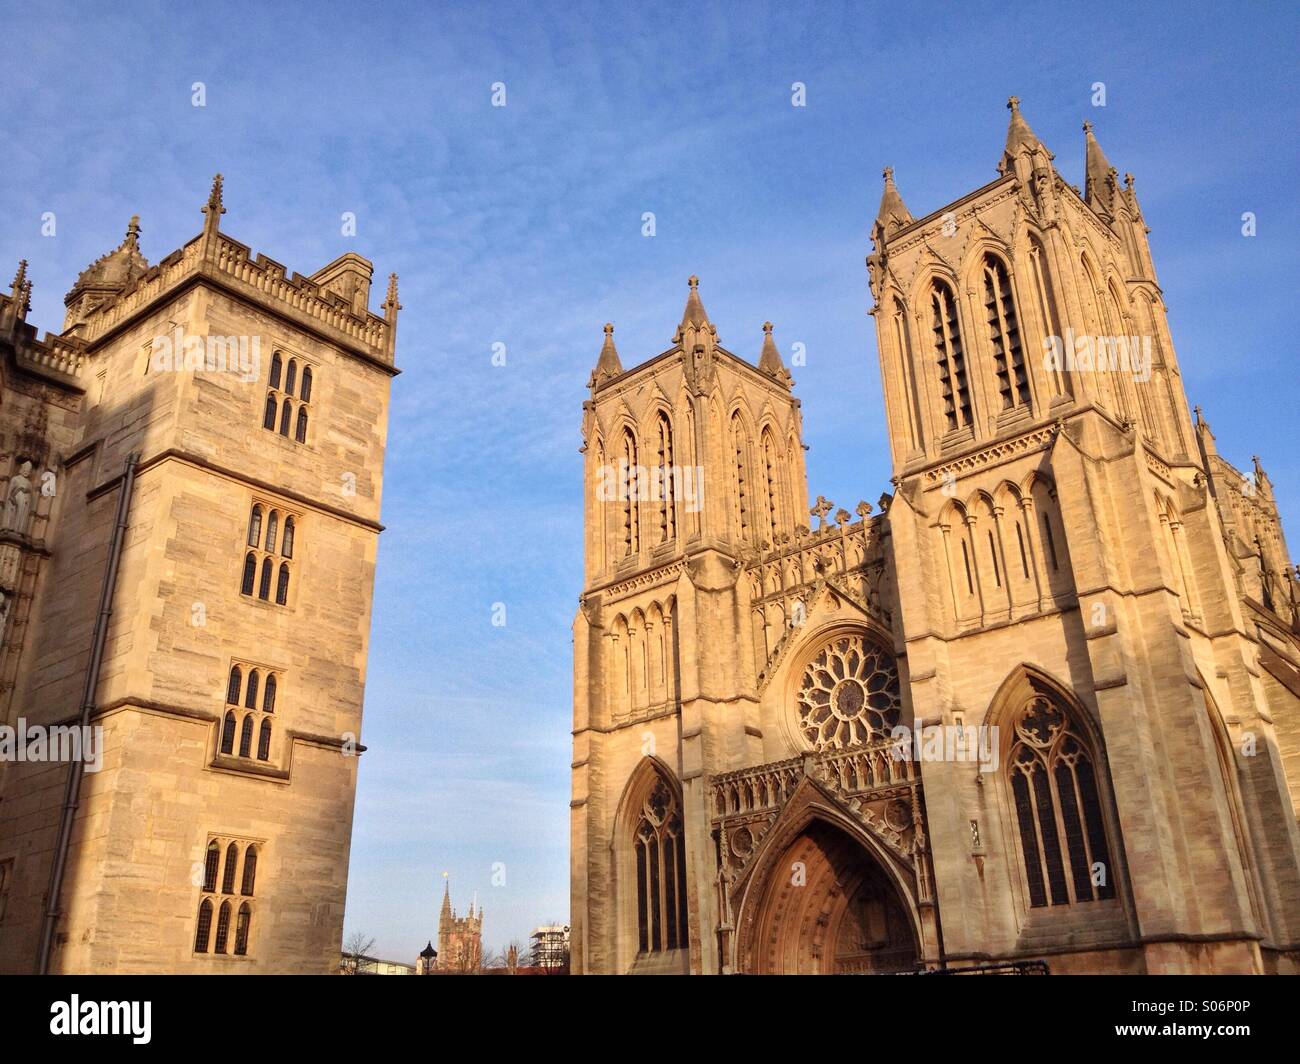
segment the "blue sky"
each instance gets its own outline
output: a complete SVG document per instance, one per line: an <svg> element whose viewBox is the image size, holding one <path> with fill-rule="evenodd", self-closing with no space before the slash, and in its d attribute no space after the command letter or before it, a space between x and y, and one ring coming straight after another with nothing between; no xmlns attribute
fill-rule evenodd
<svg viewBox="0 0 1300 1064"><path fill-rule="evenodd" d="M305 274L352 248L400 276L402 302L376 597L346 928L375 936L379 954L409 960L435 931L444 869L460 909L477 890L491 949L567 914L572 617L581 580L579 413L606 319L614 321L625 366L668 347L693 272L724 345L754 359L768 318L784 351L803 342L808 362L795 378L804 409L811 489L847 506L887 491L889 466L863 258L887 163L913 215L925 214L994 178L1012 92L1068 179L1082 186L1083 120L1089 118L1114 166L1135 173L1188 393L1206 409L1224 454L1244 469L1258 452L1278 488L1294 543L1300 543L1300 465L1294 444L1297 185L1296 5L1240 4L1221 14L1181 4L1094 3L1057 31L1065 6L961 3L898 15L901 5L496 3L453 9L431 4L129 5L121 15L54 4L0 4L10 48L0 75L0 269L26 256L35 285L32 322L58 329L63 295L84 265L119 242L130 214L142 215L144 253L154 262L197 232L211 174L226 173L226 232ZM40 236L44 211L57 212L57 237ZM792 82L807 84L807 107L791 107ZM340 235L342 212L356 212L357 236ZM1244 211L1258 216L1258 236L1240 235ZM490 106L492 83L505 83L507 106ZM491 626L492 603L506 603L506 627ZM206 83L206 107L191 106L193 82ZM1106 107L1091 106L1094 82L1106 83ZM645 211L656 213L657 235L640 235ZM506 366L492 366L493 344L506 344ZM505 864L505 885L492 885L493 863Z"/></svg>

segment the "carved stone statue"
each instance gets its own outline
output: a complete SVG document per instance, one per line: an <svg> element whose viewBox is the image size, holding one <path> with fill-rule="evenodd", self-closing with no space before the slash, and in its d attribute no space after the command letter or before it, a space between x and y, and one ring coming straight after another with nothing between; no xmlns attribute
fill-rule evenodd
<svg viewBox="0 0 1300 1064"><path fill-rule="evenodd" d="M6 488L3 529L25 534L32 507L32 486L30 478L32 471L31 461L24 461L20 468L10 479Z"/></svg>

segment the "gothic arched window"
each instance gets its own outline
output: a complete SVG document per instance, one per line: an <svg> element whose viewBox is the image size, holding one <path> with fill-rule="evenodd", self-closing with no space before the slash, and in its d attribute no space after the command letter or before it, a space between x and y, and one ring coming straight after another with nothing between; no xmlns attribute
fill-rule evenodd
<svg viewBox="0 0 1300 1064"><path fill-rule="evenodd" d="M241 681L241 671L238 665L234 665L230 670L226 700L227 704L238 705L240 693Z"/></svg>
<svg viewBox="0 0 1300 1064"><path fill-rule="evenodd" d="M269 719L263 719L260 726L258 744L258 759L264 761L269 760L269 754L271 735L271 723Z"/></svg>
<svg viewBox="0 0 1300 1064"><path fill-rule="evenodd" d="M279 431L282 436L288 436L290 430L292 409L290 401L286 398L282 403L280 424Z"/></svg>
<svg viewBox="0 0 1300 1064"><path fill-rule="evenodd" d="M265 684L264 693L263 704L262 708L264 713L273 713L274 711L277 688L277 681L275 675L268 673Z"/></svg>
<svg viewBox="0 0 1300 1064"><path fill-rule="evenodd" d="M220 857L220 847L214 839L208 845L205 858L204 891L209 892L215 891L216 887ZM204 941L206 942L206 935Z"/></svg>
<svg viewBox="0 0 1300 1064"><path fill-rule="evenodd" d="M1096 761L1084 734L1057 700L1040 693L1031 698L1014 719L1014 740L1007 766L1031 907L1065 905L1115 897L1114 876L1103 818Z"/></svg>
<svg viewBox="0 0 1300 1064"><path fill-rule="evenodd" d="M285 522L284 533L281 544L281 553L283 557L292 558L293 554L294 535L295 527L294 519L291 516L286 518Z"/></svg>
<svg viewBox="0 0 1300 1064"><path fill-rule="evenodd" d="M234 955L243 956L247 954L248 941L251 919L251 908L248 903L244 903L239 906L236 924Z"/></svg>
<svg viewBox="0 0 1300 1064"><path fill-rule="evenodd" d="M260 545L263 511L260 505L254 504L251 510L248 530L247 545L255 548Z"/></svg>
<svg viewBox="0 0 1300 1064"><path fill-rule="evenodd" d="M304 366L302 374L300 393L300 398L303 403L310 402L312 386L312 372L310 367Z"/></svg>
<svg viewBox="0 0 1300 1064"><path fill-rule="evenodd" d="M211 900L205 898L200 904L197 923L194 953L207 953L213 914L213 908Z"/></svg>
<svg viewBox="0 0 1300 1064"><path fill-rule="evenodd" d="M222 754L233 754L235 730L236 725L234 713L228 711L225 715L222 732L220 749Z"/></svg>
<svg viewBox="0 0 1300 1064"><path fill-rule="evenodd" d="M765 429L762 436L762 450L768 526L769 532L773 537L784 529L782 512L781 457L770 431Z"/></svg>
<svg viewBox="0 0 1300 1064"><path fill-rule="evenodd" d="M241 895L248 897L253 896L255 884L257 861L257 849L255 845L250 845L246 851L244 869L241 886Z"/></svg>
<svg viewBox="0 0 1300 1064"><path fill-rule="evenodd" d="M269 393L267 397L264 413L264 420L263 425L264 429L275 430L277 411L277 401L274 393Z"/></svg>
<svg viewBox="0 0 1300 1064"><path fill-rule="evenodd" d="M214 949L214 953L225 954L228 939L231 910L230 902L223 902L220 907Z"/></svg>
<svg viewBox="0 0 1300 1064"><path fill-rule="evenodd" d="M268 514L265 544L265 550L269 552L274 552L277 537L278 527L278 511L273 510Z"/></svg>
<svg viewBox="0 0 1300 1064"><path fill-rule="evenodd" d="M278 605L283 605L287 604L287 600L289 584L289 568L286 563L281 563L277 581L276 598L275 600Z"/></svg>
<svg viewBox="0 0 1300 1064"><path fill-rule="evenodd" d="M261 575L258 592L258 597L263 600L269 599L272 570L272 562L269 557L263 559L261 571Z"/></svg>
<svg viewBox="0 0 1300 1064"><path fill-rule="evenodd" d="M634 844L636 864L639 949L644 952L684 949L687 945L686 889L683 826L677 799L663 779L657 778L649 791L635 828Z"/></svg>
<svg viewBox="0 0 1300 1064"><path fill-rule="evenodd" d="M308 416L306 408L300 406L297 415L295 431L295 441L301 443L305 442L307 432Z"/></svg>
<svg viewBox="0 0 1300 1064"><path fill-rule="evenodd" d="M251 552L246 555L241 583L241 593L249 596L253 595L256 575L256 562L255 555Z"/></svg>
<svg viewBox="0 0 1300 1064"><path fill-rule="evenodd" d="M742 540L749 540L752 535L752 503L750 477L749 442L739 412L732 415L731 424L731 431L733 454L733 466L735 482L734 513L737 533Z"/></svg>
<svg viewBox="0 0 1300 1064"><path fill-rule="evenodd" d="M633 556L639 552L639 520L638 493L640 488L636 440L632 428L624 428L622 460L625 467L619 473L619 488L623 492L621 557Z"/></svg>
<svg viewBox="0 0 1300 1064"><path fill-rule="evenodd" d="M672 430L668 415L662 412L657 417L657 468L655 476L659 487L659 517L658 540L660 544L671 541L675 536L674 460Z"/></svg>
<svg viewBox="0 0 1300 1064"><path fill-rule="evenodd" d="M222 893L227 894L233 893L238 859L238 849L235 843L231 842L226 848L225 861L222 880Z"/></svg>
<svg viewBox="0 0 1300 1064"><path fill-rule="evenodd" d="M936 280L931 287L931 311L934 351L938 366L941 395L948 431L964 428L972 423L971 399L956 302L951 288L944 282Z"/></svg>
<svg viewBox="0 0 1300 1064"><path fill-rule="evenodd" d="M256 708L259 685L259 675L258 670L254 669L250 671L248 680L245 704L247 708Z"/></svg>
<svg viewBox="0 0 1300 1064"><path fill-rule="evenodd" d="M247 714L242 721L239 749L239 757L250 757L253 731L253 718L251 714Z"/></svg>
<svg viewBox="0 0 1300 1064"><path fill-rule="evenodd" d="M297 371L297 362L293 358L288 362L285 385L285 393L292 396L295 388Z"/></svg>
<svg viewBox="0 0 1300 1064"><path fill-rule="evenodd" d="M1030 391L1019 329L1018 316L1008 272L1005 265L1000 259L991 255L985 257L983 270L984 302L989 332L994 354L996 373L1002 409L1007 410L1027 406L1030 401Z"/></svg>
<svg viewBox="0 0 1300 1064"><path fill-rule="evenodd" d="M274 389L279 389L280 385L282 362L282 357L279 351L273 352L273 358L271 364L269 378L269 386Z"/></svg>

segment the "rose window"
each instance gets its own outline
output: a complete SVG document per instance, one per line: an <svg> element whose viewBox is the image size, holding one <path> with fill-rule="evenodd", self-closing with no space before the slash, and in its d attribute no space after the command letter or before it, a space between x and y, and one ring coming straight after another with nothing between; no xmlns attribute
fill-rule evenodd
<svg viewBox="0 0 1300 1064"><path fill-rule="evenodd" d="M891 654L860 636L843 636L827 645L806 667L797 696L801 731L816 750L838 749L869 742L887 735L900 719L901 702L897 668Z"/></svg>

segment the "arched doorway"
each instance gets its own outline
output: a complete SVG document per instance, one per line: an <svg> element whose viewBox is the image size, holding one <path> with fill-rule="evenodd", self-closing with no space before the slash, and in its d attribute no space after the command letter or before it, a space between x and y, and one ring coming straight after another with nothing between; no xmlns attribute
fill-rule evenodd
<svg viewBox="0 0 1300 1064"><path fill-rule="evenodd" d="M750 959L754 974L864 974L909 971L919 966L918 948L913 924L896 887L887 872L862 845L839 828L814 818L788 845L771 867L770 877L760 896Z"/></svg>

